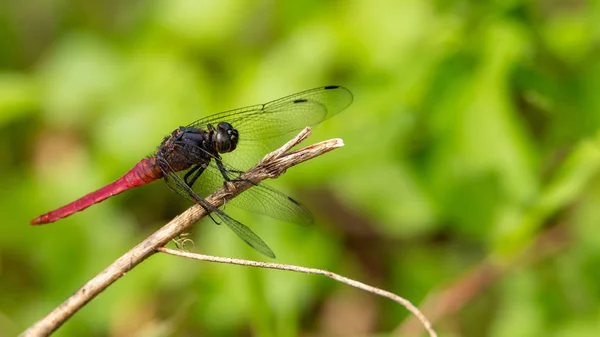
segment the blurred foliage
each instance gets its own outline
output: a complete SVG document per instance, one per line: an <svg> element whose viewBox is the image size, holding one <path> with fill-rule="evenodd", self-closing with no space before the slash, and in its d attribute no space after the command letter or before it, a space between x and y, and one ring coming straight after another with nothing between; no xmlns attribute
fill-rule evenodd
<svg viewBox="0 0 600 337"><path fill-rule="evenodd" d="M313 227L290 226L265 217L227 209L234 217L251 226L277 252L278 261L328 269L394 291L418 304L428 298L428 313L441 312L434 325L444 336L597 336L600 326L600 132L600 2L579 0L445 1L394 0L306 1L50 1L0 1L0 211L4 218L0 240L0 337L17 334L53 309L100 270L189 205L158 182L130 191L52 225L30 228L29 220L116 179L157 146L164 135L207 114L266 101L309 88L329 84L345 85L354 92L355 102L347 111L315 128L311 141L341 136L346 147L293 169L272 184L303 200L318 219ZM165 256L155 256L118 281L61 327L56 336L230 336L340 336L363 335L390 336L408 315L403 307L314 276L201 263ZM226 229L203 220L192 233L197 252L262 259ZM485 263L497 272L482 285L453 287ZM473 294L464 304L436 302L434 294L449 290L455 299L472 290ZM545 251L534 244L555 228L560 229Z"/></svg>

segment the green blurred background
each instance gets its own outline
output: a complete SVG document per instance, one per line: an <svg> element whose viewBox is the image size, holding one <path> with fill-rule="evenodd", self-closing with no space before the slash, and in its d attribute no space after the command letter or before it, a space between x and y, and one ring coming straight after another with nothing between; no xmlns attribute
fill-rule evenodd
<svg viewBox="0 0 600 337"><path fill-rule="evenodd" d="M0 1L0 224L0 336L13 336L49 312L119 256L190 205L159 182L114 197L51 226L29 227L29 220L118 178L157 146L167 133L210 113L263 102L327 83L347 86L356 95L352 107L315 128L309 142L340 136L347 146L292 169L271 184L299 198L313 211L317 222L312 228L292 225L228 208L234 217L251 226L277 253L279 262L328 269L397 293L421 306L442 336L598 336L600 329L600 132L600 2L577 0L445 1L441 0L265 1L56 1ZM154 256L132 271L81 310L55 334L61 336L417 336L423 333L404 307L317 276L204 263L167 256ZM203 220L193 229L194 251L236 257L263 259L225 228Z"/></svg>

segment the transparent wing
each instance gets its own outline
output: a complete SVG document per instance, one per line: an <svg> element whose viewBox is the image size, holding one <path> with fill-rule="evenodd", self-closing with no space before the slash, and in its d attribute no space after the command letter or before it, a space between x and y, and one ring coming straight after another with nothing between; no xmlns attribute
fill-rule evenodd
<svg viewBox="0 0 600 337"><path fill-rule="evenodd" d="M231 230L236 234L251 247L262 254L268 257L272 258L276 258L274 253L263 240L246 226L217 209L216 213Z"/></svg>
<svg viewBox="0 0 600 337"><path fill-rule="evenodd" d="M299 130L307 126L313 126L340 112L352 103L353 97L349 90L340 86L325 86L290 95L271 102L218 113L198 120L188 126L205 129L208 124L216 125L220 122L228 122L238 130L240 138L237 149L230 154L226 154L227 162L240 168L248 169L257 159L284 143L281 137L291 132Z"/></svg>
<svg viewBox="0 0 600 337"><path fill-rule="evenodd" d="M268 216L283 221L304 225L312 224L314 220L309 210L300 203L291 197L276 189L263 183L255 185L227 202L227 205L232 205L241 209L255 213ZM208 195L224 185L224 178L217 166L214 160L213 160L192 187L199 195ZM223 162L226 173L231 180L237 179L241 171L234 169Z"/></svg>
<svg viewBox="0 0 600 337"><path fill-rule="evenodd" d="M275 258L275 254L263 240L245 225L230 217L222 211L214 207L198 194L183 181L179 174L171 169L167 162L163 160L158 163L163 171L165 181L171 189L185 198L195 203L199 204L208 211L220 218L222 222L226 224L230 229L252 248L268 257Z"/></svg>
<svg viewBox="0 0 600 337"><path fill-rule="evenodd" d="M351 104L353 97L349 90L340 86L325 86L290 95L268 103L231 110L219 113L198 120L188 126L205 129L207 124L217 124L223 121L229 122L240 132L240 140L260 140L278 136L316 124L340 112Z"/></svg>
<svg viewBox="0 0 600 337"><path fill-rule="evenodd" d="M300 203L291 197L274 188L262 183L245 191L239 196L233 199L231 204L239 208L252 212L272 217L279 220L304 225L312 224L314 221L312 214Z"/></svg>

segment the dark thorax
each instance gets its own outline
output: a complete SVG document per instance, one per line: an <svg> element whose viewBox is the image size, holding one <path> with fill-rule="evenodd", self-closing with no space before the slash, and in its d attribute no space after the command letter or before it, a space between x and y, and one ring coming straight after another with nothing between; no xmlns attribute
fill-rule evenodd
<svg viewBox="0 0 600 337"><path fill-rule="evenodd" d="M180 127L172 132L170 136L165 137L158 149L157 153L157 157L165 160L170 166L172 170L177 171L185 170L195 165L203 166L208 164L211 159L221 160L219 153L225 153L233 151L236 147L239 139L238 133L229 123L221 122L215 127L209 123L206 130L190 127Z"/></svg>

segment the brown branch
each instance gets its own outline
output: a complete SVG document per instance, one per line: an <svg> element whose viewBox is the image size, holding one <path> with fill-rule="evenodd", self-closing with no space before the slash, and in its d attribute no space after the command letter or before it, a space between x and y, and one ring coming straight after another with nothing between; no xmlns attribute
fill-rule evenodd
<svg viewBox="0 0 600 337"><path fill-rule="evenodd" d="M64 302L43 318L27 329L21 336L47 336L57 329L75 313L109 286L147 258L155 254L158 248L163 246L184 232L207 214L200 205L194 205L165 225L115 261L103 271L89 281ZM308 127L279 149L268 155L259 163L242 175L240 180L232 181L206 198L207 201L216 207L222 206L225 202L265 179L270 178L275 178L284 173L286 169L335 149L344 145L341 139L334 139L321 142L293 152L288 152L292 147L298 144L310 135L311 131Z"/></svg>
<svg viewBox="0 0 600 337"><path fill-rule="evenodd" d="M337 281L368 292L384 297L388 298L402 305L414 315L420 321L431 337L436 337L437 335L427 318L409 301L395 294L363 283L340 275L335 273L324 270L293 265L263 262L250 260L239 259L220 257L191 253L190 252L161 247L158 251L168 254L204 261L264 268L298 272L317 275L322 275Z"/></svg>

